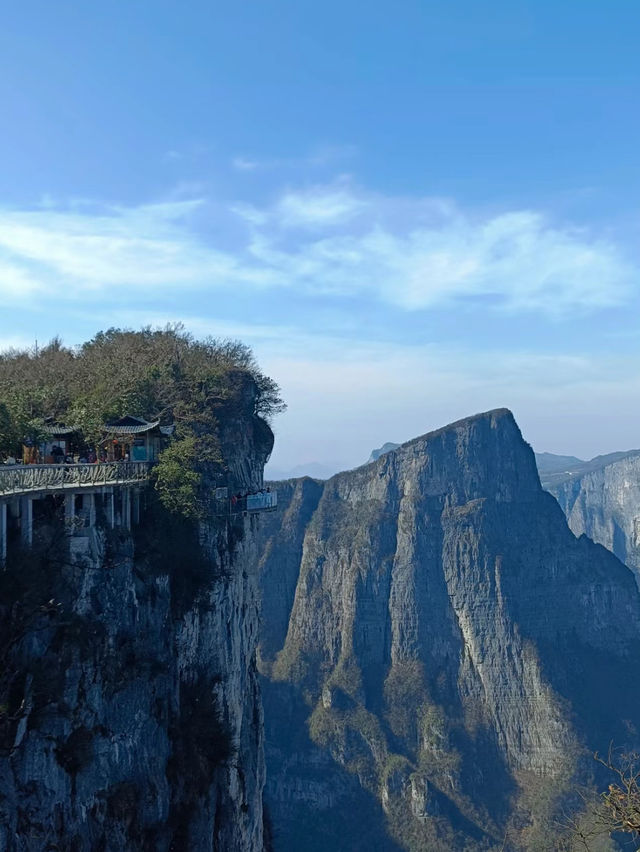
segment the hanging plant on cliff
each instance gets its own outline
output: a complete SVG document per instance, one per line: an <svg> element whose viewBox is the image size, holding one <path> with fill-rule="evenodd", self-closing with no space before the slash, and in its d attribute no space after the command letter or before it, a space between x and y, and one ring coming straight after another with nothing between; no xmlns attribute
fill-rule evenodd
<svg viewBox="0 0 640 852"><path fill-rule="evenodd" d="M161 454L154 472L155 476L155 487L162 505L168 510L190 520L197 520L201 514L198 497L202 478L195 468L197 456L196 449L196 441L194 437L187 437L169 445Z"/></svg>

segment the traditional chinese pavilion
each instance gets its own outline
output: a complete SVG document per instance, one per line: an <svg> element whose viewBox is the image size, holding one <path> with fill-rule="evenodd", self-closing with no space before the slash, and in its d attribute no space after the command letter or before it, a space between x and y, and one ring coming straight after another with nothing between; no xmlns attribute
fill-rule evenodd
<svg viewBox="0 0 640 852"><path fill-rule="evenodd" d="M156 461L161 450L167 438L173 434L174 426L160 426L159 421L150 422L134 416L129 415L103 426L105 435L101 445L109 460L118 460L127 458L131 461L151 462Z"/></svg>

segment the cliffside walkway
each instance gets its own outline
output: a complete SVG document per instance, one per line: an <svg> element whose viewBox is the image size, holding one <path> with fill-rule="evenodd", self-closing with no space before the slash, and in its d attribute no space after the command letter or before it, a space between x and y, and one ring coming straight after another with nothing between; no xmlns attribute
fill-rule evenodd
<svg viewBox="0 0 640 852"><path fill-rule="evenodd" d="M6 560L8 540L18 536L23 546L32 546L34 525L42 515L42 501L57 495L63 497L65 521L71 539L85 539L73 543L72 548L79 552L88 545L88 533L95 525L100 512L112 528L121 526L127 529L140 521L141 490L148 484L152 462L107 462L105 463L20 465L0 466L0 564ZM227 488L216 490L216 503L225 509L213 513L229 515L274 511L277 507L277 492L264 491L229 500Z"/></svg>
<svg viewBox="0 0 640 852"><path fill-rule="evenodd" d="M36 492L57 492L69 490L81 490L88 487L112 485L125 485L141 483L148 479L151 466L149 462L115 462L111 463L75 464L12 465L0 467L0 498L7 496L16 497Z"/></svg>
<svg viewBox="0 0 640 852"><path fill-rule="evenodd" d="M131 525L139 523L141 491L148 483L151 466L150 462L107 462L107 463L23 465L0 466L0 564L6 560L8 543L13 531L18 535L23 546L32 546L34 525L42 511L43 501L57 495L63 495L65 521L70 537L71 549L79 553L87 551L89 531L95 526L99 511L103 513L111 527L122 526L131 530Z"/></svg>

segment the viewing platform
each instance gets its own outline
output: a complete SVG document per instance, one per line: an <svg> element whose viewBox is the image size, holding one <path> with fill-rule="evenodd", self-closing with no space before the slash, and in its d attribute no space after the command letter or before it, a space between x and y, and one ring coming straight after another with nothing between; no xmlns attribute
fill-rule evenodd
<svg viewBox="0 0 640 852"><path fill-rule="evenodd" d="M257 512L275 510L277 509L277 493L274 491L269 491L247 496L246 499L246 508L248 512Z"/></svg>
<svg viewBox="0 0 640 852"><path fill-rule="evenodd" d="M229 496L229 488L220 486L213 494L213 501L211 510L214 515L231 515L275 511L277 507L277 492L268 489L262 489L256 492L233 495Z"/></svg>
<svg viewBox="0 0 640 852"><path fill-rule="evenodd" d="M128 415L103 424L101 439L88 442L79 427L46 419L37 433L22 442L22 463L16 463L17 456L8 453L16 447L3 448L3 455L9 458L11 464L0 464L0 564L6 563L8 551L15 547L30 548L39 534L63 521L63 533L68 540L71 553L78 557L87 552L97 527L130 530L139 523L152 468L173 438L175 424L161 425L160 420ZM214 488L209 497L215 515L235 516L276 510L277 494L266 489L230 495L228 486Z"/></svg>

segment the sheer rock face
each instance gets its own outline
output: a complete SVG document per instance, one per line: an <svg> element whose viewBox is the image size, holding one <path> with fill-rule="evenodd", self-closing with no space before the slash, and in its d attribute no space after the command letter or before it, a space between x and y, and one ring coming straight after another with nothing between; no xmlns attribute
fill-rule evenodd
<svg viewBox="0 0 640 852"><path fill-rule="evenodd" d="M585 534L614 553L617 557L631 568L640 584L640 454L631 455L580 476L571 477L560 483L547 486L549 491L556 497L567 518L571 530L578 536Z"/></svg>
<svg viewBox="0 0 640 852"><path fill-rule="evenodd" d="M365 849L371 838L353 831L355 821L372 826L384 810L396 841L378 833L376 849L434 847L500 837L497 823L506 819L515 778L527 773L550 779L562 776L579 744L602 748L615 736L621 719L638 719L638 640L640 636L640 604L632 575L614 556L585 538L575 540L556 501L540 487L533 454L508 410L498 410L464 420L411 442L369 464L321 483L306 479L279 484L280 513L263 527L260 665L264 678L268 768L267 801L284 848L294 848L303 819L310 825L306 848ZM369 796L356 798L354 780ZM321 781L331 776L332 796Z"/></svg>
<svg viewBox="0 0 640 852"><path fill-rule="evenodd" d="M263 718L255 656L258 632L258 610L256 530L258 518L204 522L199 531L205 557L192 587L170 580L166 565L158 565L126 532L98 533L93 539L91 559L83 564L53 567L56 592L66 590L64 612L18 645L14 662L27 673L26 704L8 756L0 757L0 849L15 852L60 848L77 852L137 850L228 850L232 852L260 852L263 848L262 792L264 783ZM269 436L261 424L259 437L242 428L242 458L236 461L235 482L247 488L260 485ZM230 430L232 445L238 450L239 427ZM192 568L187 557L179 567L188 575Z"/></svg>

